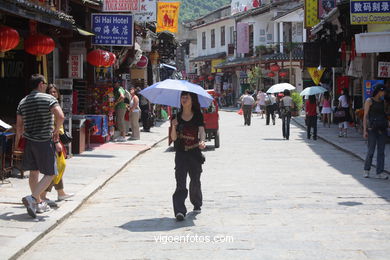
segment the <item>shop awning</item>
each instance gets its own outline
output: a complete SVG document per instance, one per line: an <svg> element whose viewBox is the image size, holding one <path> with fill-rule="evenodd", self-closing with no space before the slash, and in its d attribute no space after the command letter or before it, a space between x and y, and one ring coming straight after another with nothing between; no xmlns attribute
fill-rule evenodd
<svg viewBox="0 0 390 260"><path fill-rule="evenodd" d="M87 36L93 36L96 35L92 33L80 28L76 26L75 29L80 35Z"/></svg>
<svg viewBox="0 0 390 260"><path fill-rule="evenodd" d="M357 34L355 35L356 47L356 52L359 53L371 53L390 52L390 32L373 32L369 33L365 33Z"/></svg>
<svg viewBox="0 0 390 260"><path fill-rule="evenodd" d="M193 62L202 61L206 61L216 59L225 58L226 56L226 52L222 52L213 54L209 55L201 56L195 58L189 61Z"/></svg>

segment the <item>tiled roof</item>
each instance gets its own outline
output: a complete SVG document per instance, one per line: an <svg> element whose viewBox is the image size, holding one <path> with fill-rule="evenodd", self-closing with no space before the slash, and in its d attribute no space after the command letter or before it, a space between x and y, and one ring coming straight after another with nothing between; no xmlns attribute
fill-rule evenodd
<svg viewBox="0 0 390 260"><path fill-rule="evenodd" d="M196 61L203 61L215 59L224 58L226 57L226 52L218 52L220 53L210 54L212 55L199 56L189 61L195 62Z"/></svg>

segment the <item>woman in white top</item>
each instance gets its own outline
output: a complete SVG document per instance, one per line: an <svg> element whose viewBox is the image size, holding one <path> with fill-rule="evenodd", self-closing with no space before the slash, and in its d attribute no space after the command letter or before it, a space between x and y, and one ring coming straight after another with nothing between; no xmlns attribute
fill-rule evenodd
<svg viewBox="0 0 390 260"><path fill-rule="evenodd" d="M290 96L290 91L286 89L283 94L284 94L284 96L281 100L279 105L280 105L281 114L282 122L282 129L283 137L287 140L289 140L290 133L290 129L291 111L295 105L291 97Z"/></svg>
<svg viewBox="0 0 390 260"><path fill-rule="evenodd" d="M348 122L350 121L349 108L349 98L348 89L346 88L345 87L342 91L342 95L339 97L338 102L339 100L338 109L339 109L343 110L345 115L343 118L340 118L339 125L339 137L347 137Z"/></svg>
<svg viewBox="0 0 390 260"><path fill-rule="evenodd" d="M130 87L130 92L131 98L129 108L130 116L131 130L132 132L130 140L139 140L140 138L139 120L140 116L139 99L137 95L136 94L135 89L133 86L131 89Z"/></svg>

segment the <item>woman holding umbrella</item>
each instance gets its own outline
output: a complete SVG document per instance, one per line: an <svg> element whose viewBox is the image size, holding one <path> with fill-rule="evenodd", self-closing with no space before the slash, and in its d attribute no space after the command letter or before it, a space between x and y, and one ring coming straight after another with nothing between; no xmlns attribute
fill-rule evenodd
<svg viewBox="0 0 390 260"><path fill-rule="evenodd" d="M202 165L205 160L200 150L205 148L205 133L203 117L198 99L198 95L190 92L182 91L180 97L181 108L176 118L172 120L171 138L175 143L176 152L175 159L175 167L176 189L173 195L173 201L174 213L177 220L180 221L184 220L187 210L185 206L185 200L187 197L188 191L186 186L187 172L191 179L189 187L190 195L190 200L194 207L194 212L200 212L202 204L202 197L200 177L202 170Z"/></svg>

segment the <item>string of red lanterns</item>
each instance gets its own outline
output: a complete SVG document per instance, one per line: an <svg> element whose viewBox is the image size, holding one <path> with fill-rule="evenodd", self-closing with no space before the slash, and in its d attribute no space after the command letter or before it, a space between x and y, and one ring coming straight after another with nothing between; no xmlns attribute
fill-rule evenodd
<svg viewBox="0 0 390 260"><path fill-rule="evenodd" d="M282 77L286 77L287 76L287 72L282 72L284 71L280 72L279 71L279 76Z"/></svg>
<svg viewBox="0 0 390 260"><path fill-rule="evenodd" d="M275 73L271 71L272 72L268 72L267 76L270 77L275 77L276 74Z"/></svg>
<svg viewBox="0 0 390 260"><path fill-rule="evenodd" d="M92 66L99 67L107 67L111 66L115 63L116 59L116 58L115 54L110 52L99 49L95 49L87 54L87 60Z"/></svg>
<svg viewBox="0 0 390 260"><path fill-rule="evenodd" d="M280 66L279 65L275 63L276 64L271 65L270 68L271 71L276 72L280 70Z"/></svg>

